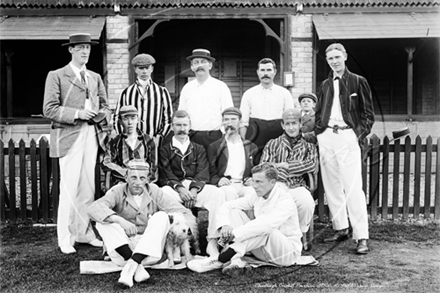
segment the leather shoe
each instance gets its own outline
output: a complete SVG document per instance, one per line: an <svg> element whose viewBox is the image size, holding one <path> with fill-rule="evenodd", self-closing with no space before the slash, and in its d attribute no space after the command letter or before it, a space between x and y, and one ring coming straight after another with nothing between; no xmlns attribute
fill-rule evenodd
<svg viewBox="0 0 440 293"><path fill-rule="evenodd" d="M358 240L358 243L356 248L357 254L367 254L369 250L368 246L367 245L367 239L362 239Z"/></svg>
<svg viewBox="0 0 440 293"><path fill-rule="evenodd" d="M338 242L343 241L348 239L348 229L341 229L343 230L339 230L331 236L323 240L324 243Z"/></svg>

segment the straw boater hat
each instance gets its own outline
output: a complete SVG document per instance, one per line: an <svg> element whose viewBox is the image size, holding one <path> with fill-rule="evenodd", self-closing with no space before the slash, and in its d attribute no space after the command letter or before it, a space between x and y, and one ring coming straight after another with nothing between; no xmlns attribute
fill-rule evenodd
<svg viewBox="0 0 440 293"><path fill-rule="evenodd" d="M79 44L87 44L94 45L99 44L99 42L93 41L91 39L91 35L87 33L79 33L75 34L71 34L69 37L69 43L62 44L62 46L73 46Z"/></svg>
<svg viewBox="0 0 440 293"><path fill-rule="evenodd" d="M189 61L190 61L195 58L203 58L208 60L212 62L216 61L215 60L215 58L211 57L211 54L209 50L203 49L195 49L192 51L192 55L187 57L186 59Z"/></svg>

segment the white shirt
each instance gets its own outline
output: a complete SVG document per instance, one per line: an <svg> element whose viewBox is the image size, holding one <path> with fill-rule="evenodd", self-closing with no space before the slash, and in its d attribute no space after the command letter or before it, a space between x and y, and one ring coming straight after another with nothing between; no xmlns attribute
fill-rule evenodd
<svg viewBox="0 0 440 293"><path fill-rule="evenodd" d="M226 139L228 150L229 157L227 166L224 175L229 176L233 179L242 180L245 168L245 153L243 143L240 138L235 144Z"/></svg>
<svg viewBox="0 0 440 293"><path fill-rule="evenodd" d="M82 83L81 79L81 75L80 73L81 71L85 71L85 79L87 84L88 84L88 80L90 76L89 73L88 73L85 65L83 65L81 69L77 68L71 61L69 64L79 81ZM85 104L85 109L90 110L92 110L91 100L90 99L86 99ZM77 119L79 110L75 113L75 119Z"/></svg>
<svg viewBox="0 0 440 293"><path fill-rule="evenodd" d="M185 154L188 148L190 143L190 139L188 137L186 140L183 144L178 140L174 137L172 139L172 145L180 150L182 154Z"/></svg>
<svg viewBox="0 0 440 293"><path fill-rule="evenodd" d="M180 95L179 106L179 110L184 110L188 112L190 116L192 129L200 131L219 130L222 124L222 113L226 108L233 107L233 103L231 93L227 85L223 82L210 76L202 85L195 79L187 83L183 88Z"/></svg>
<svg viewBox="0 0 440 293"><path fill-rule="evenodd" d="M287 109L294 108L294 102L291 93L286 89L274 83L271 88L267 89L260 84L247 90L243 95L240 108L242 115L242 120L244 125L248 127L250 118L256 118L266 120L274 120L282 118L282 113Z"/></svg>
<svg viewBox="0 0 440 293"><path fill-rule="evenodd" d="M230 217L230 211L234 209L245 210L254 210L255 219L243 225L233 229L233 234L238 242L249 239L253 237L260 236L271 233L274 230L278 230L287 237L292 244L296 247L299 252L302 248L301 240L302 234L300 229L297 210L292 198L289 194L285 192L279 187L275 185L267 199L260 197L253 193L241 198L223 203L217 210L217 228L227 225L231 226Z"/></svg>
<svg viewBox="0 0 440 293"><path fill-rule="evenodd" d="M329 126L337 125L340 126L346 126L348 125L344 122L341 109L339 96L340 94L339 84L339 80L334 78L333 80L334 92L333 102L330 115L329 122Z"/></svg>

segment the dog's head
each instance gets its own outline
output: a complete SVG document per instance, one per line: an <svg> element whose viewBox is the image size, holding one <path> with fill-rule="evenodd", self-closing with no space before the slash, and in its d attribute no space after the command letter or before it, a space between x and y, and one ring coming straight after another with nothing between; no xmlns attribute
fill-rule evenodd
<svg viewBox="0 0 440 293"><path fill-rule="evenodd" d="M173 213L169 215L171 226L169 232L171 234L175 235L176 238L183 239L187 239L191 236L193 235L191 228L187 223L184 216L182 214L178 213Z"/></svg>

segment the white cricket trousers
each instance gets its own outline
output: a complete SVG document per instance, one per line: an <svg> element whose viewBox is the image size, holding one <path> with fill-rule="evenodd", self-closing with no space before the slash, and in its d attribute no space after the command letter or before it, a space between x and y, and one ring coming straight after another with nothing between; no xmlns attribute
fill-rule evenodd
<svg viewBox="0 0 440 293"><path fill-rule="evenodd" d="M327 128L323 133L317 136L319 145L321 173L327 199L332 218L333 226L334 230L341 230L349 227L348 216L353 230L353 239L369 239L368 224L368 217L365 194L362 189L362 168L361 153L356 134L352 129L340 130L335 134L332 129Z"/></svg>
<svg viewBox="0 0 440 293"><path fill-rule="evenodd" d="M204 188L197 195L195 206L199 208L203 208L209 211L208 220L207 239L216 238L220 235L216 229L216 212L217 208L221 206L225 201L225 196L224 192L220 189L212 185L205 184ZM178 192L168 186L162 187L163 192L171 196L172 198L181 203L183 202ZM185 188L189 189L191 182L190 180L184 180L182 183Z"/></svg>
<svg viewBox="0 0 440 293"><path fill-rule="evenodd" d="M288 238L278 230L273 230L271 233L253 237L243 241L233 243L229 245L237 254L232 258L243 257L248 252L250 252L257 258L262 261L272 263L281 266L289 266L295 264L301 255L302 245L300 237L290 237ZM243 225L250 221L246 214L242 210L232 209L229 215L230 219L231 227L235 228Z"/></svg>
<svg viewBox="0 0 440 293"><path fill-rule="evenodd" d="M283 182L277 182L278 186L280 187L289 194L290 194L295 203L297 208L299 221L300 229L302 233L306 233L309 229L313 216L315 207L315 203L311 194L309 190L304 187L299 187L291 189L287 187L287 185Z"/></svg>
<svg viewBox="0 0 440 293"><path fill-rule="evenodd" d="M96 227L103 239L104 245L111 260L119 266L124 266L126 262L123 257L116 252L115 249L127 244L134 253L138 253L149 256L142 261L142 265L148 265L156 263L160 260L163 254L167 234L170 228L170 222L167 213L160 211L153 214L149 220L146 228L143 234L130 237L127 236L123 228L118 223L97 223Z"/></svg>
<svg viewBox="0 0 440 293"><path fill-rule="evenodd" d="M95 176L94 172L97 156L98 146L95 128L83 122L79 135L77 139L64 157L59 158L60 172L61 177L60 182L60 191L58 212L57 219L57 224L58 246L63 247L73 245L77 242L83 243L87 243L97 238L90 224L90 219L85 208L95 200Z"/></svg>

